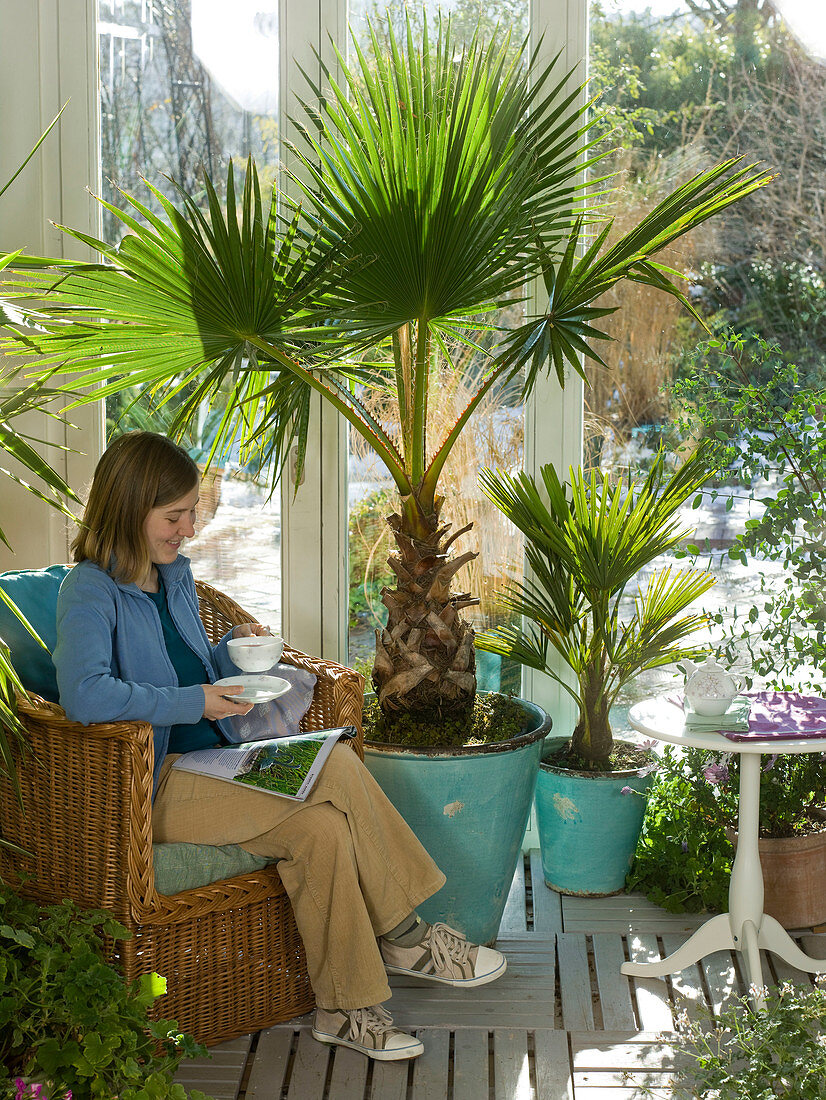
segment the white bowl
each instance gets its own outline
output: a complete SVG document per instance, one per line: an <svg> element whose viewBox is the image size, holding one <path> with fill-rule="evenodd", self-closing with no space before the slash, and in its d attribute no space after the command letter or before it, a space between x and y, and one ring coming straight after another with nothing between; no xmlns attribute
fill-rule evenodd
<svg viewBox="0 0 826 1100"><path fill-rule="evenodd" d="M244 672L265 672L277 664L280 659L283 649L283 639L275 634L270 636L253 636L230 639L227 643L228 652L234 664Z"/></svg>

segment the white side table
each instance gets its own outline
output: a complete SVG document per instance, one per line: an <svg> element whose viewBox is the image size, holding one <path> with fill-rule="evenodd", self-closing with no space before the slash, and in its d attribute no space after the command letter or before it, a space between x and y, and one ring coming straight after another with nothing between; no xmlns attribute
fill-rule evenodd
<svg viewBox="0 0 826 1100"><path fill-rule="evenodd" d="M622 964L621 973L636 976L659 976L678 971L717 950L736 949L744 953L749 982L759 990L764 986L760 949L770 950L799 970L814 973L826 973L826 959L814 959L804 953L777 920L763 911L764 887L758 847L759 825L759 793L761 773L760 754L826 752L826 737L791 739L767 739L763 741L734 741L717 732L686 731L683 710L664 696L632 705L628 720L633 728L651 738L682 746L741 754L738 817L738 841L729 890L729 911L710 918L678 949L659 962ZM756 1007L762 1007L763 999L759 994L754 997Z"/></svg>

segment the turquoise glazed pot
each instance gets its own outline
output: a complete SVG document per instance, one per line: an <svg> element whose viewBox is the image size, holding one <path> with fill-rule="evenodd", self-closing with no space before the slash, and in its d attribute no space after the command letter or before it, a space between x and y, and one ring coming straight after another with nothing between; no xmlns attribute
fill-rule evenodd
<svg viewBox="0 0 826 1100"><path fill-rule="evenodd" d="M495 941L518 859L534 793L539 761L551 720L540 707L520 699L529 716L528 732L504 742L455 750L414 750L365 741L365 764L448 879L444 887L416 910L427 921L442 921L464 933L472 942L489 944Z"/></svg>
<svg viewBox="0 0 826 1100"><path fill-rule="evenodd" d="M583 896L605 896L624 890L626 876L632 864L642 826L646 801L645 795L653 781L653 776L640 777L636 770L588 775L554 767L543 762L540 766L536 792L536 814L542 857L543 873L546 885L563 894ZM567 738L558 738L549 743L548 748L551 752L562 745ZM628 786L636 793L621 793Z"/></svg>

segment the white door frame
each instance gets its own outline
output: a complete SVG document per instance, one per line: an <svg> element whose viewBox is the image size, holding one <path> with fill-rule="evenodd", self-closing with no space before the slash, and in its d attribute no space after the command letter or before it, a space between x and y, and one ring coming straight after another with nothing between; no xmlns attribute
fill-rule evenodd
<svg viewBox="0 0 826 1100"><path fill-rule="evenodd" d="M68 225L95 236L99 233L98 205L89 192L97 190L99 173L96 0L0 0L0 181L6 181L65 102L69 102L58 125L9 191L0 198L0 251L12 251L22 247L30 254L91 260L91 250L59 232L50 222ZM16 553L0 546L0 569L38 567L67 560L71 532L65 518L4 477L0 482L0 509L2 525ZM24 429L65 449L44 448L45 458L80 495L89 481L104 441L104 413L100 403L72 411L70 418L77 431L43 415L29 417Z"/></svg>

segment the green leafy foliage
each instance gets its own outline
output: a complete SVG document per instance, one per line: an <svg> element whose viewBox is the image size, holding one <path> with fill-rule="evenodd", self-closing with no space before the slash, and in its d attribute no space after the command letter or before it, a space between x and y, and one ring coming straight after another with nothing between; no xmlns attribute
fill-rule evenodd
<svg viewBox="0 0 826 1100"><path fill-rule="evenodd" d="M649 793L643 825L634 863L627 879L627 889L644 893L656 904L672 912L724 911L727 907L733 851L725 831L728 818L723 815L713 787L702 772L711 761L708 753L689 748L681 758L671 746L665 746Z"/></svg>
<svg viewBox="0 0 826 1100"><path fill-rule="evenodd" d="M590 57L593 83L605 115L600 128L615 142L617 130L624 146L639 145L642 163L651 151L663 156L678 149L698 130L723 146L731 128L739 74L747 67L761 85L777 78L781 65L778 48L787 38L781 26L767 27L768 16L765 4L761 15L746 26L741 19L724 17L739 5L695 4L685 18L652 18L650 13L610 11L610 6L597 0L591 4ZM757 4L739 4L743 12L747 6L757 15Z"/></svg>
<svg viewBox="0 0 826 1100"><path fill-rule="evenodd" d="M764 560L782 563L782 576L762 577L758 601L729 625L721 612L713 618L727 627L718 652L730 665L746 657L754 673L780 689L826 689L826 441L822 428L826 391L801 387L796 366L786 363L776 347L762 338L729 333L698 346L692 375L674 386L677 395L690 410L681 429L706 436L712 460L725 484L708 491L714 496L729 496L735 487L763 508L761 516L748 520L728 555L758 569Z"/></svg>
<svg viewBox="0 0 826 1100"><path fill-rule="evenodd" d="M730 832L737 829L739 800L740 758L736 753L715 753L692 748L681 751L665 746L660 756L647 806L634 864L627 879L627 888L642 892L657 904L673 912L727 911L733 850ZM759 807L760 837L777 838L804 835L825 828L820 814L824 788L824 761L820 753L780 754L767 757L761 778Z"/></svg>
<svg viewBox="0 0 826 1100"><path fill-rule="evenodd" d="M349 585L349 610L351 627L363 621L374 626L383 626L386 620L386 610L379 600L381 588L393 583L393 575L386 563L389 546L389 530L386 518L395 508L395 497L390 489L382 488L372 491L351 505L348 515L349 528L348 555Z"/></svg>
<svg viewBox="0 0 826 1100"><path fill-rule="evenodd" d="M541 484L525 472L514 475L486 470L479 476L483 490L524 536L532 580L506 588L502 600L515 623L524 618L527 628L504 624L478 636L477 647L547 672L577 703L579 718L572 742L572 754L590 768L604 766L612 746L609 712L622 688L640 672L668 664L698 650L680 643L706 620L688 609L715 581L702 570L659 569L643 587L637 578L642 567L678 546L688 533L675 517L680 506L696 494L711 475L703 448L671 472L661 452L645 479L615 482L571 468L569 488L564 487L552 465L541 467ZM559 657L575 676L573 685L553 667L552 655ZM626 593L634 594L634 612L622 617L619 606Z"/></svg>
<svg viewBox="0 0 826 1100"><path fill-rule="evenodd" d="M751 380L755 383L773 383L775 371L783 364L795 363L799 389L823 390L826 385L826 281L821 270L809 261L756 259L736 264L707 263L702 266L695 292L700 301L703 314L709 316L712 329L718 331L724 341L731 330L749 337L761 337L775 350L772 356L755 355L756 340L750 357ZM696 352L687 359L696 363ZM726 369L721 360L720 369Z"/></svg>
<svg viewBox="0 0 826 1100"><path fill-rule="evenodd" d="M144 976L130 987L104 957L104 936L123 940L130 934L105 911L80 910L69 902L41 908L0 885L0 1064L0 1096L12 1097L15 1077L39 1083L56 1100L71 1090L73 1100L186 1100L186 1091L171 1078L182 1058L202 1055L206 1051L169 1020L147 1021L147 1009L166 988L166 980L155 974ZM189 1100L210 1100L193 1090Z"/></svg>
<svg viewBox="0 0 826 1100"><path fill-rule="evenodd" d="M747 998L737 997L716 1015L707 1011L696 1018L680 1017L681 1032L668 1034L668 1042L687 1058L687 1064L679 1069L676 1081L666 1092L645 1083L636 1091L639 1096L685 1100L820 1100L826 1092L826 1043L823 1038L826 1019L826 991L821 977L815 985L784 983L778 989L764 990L764 1006L756 1012Z"/></svg>

